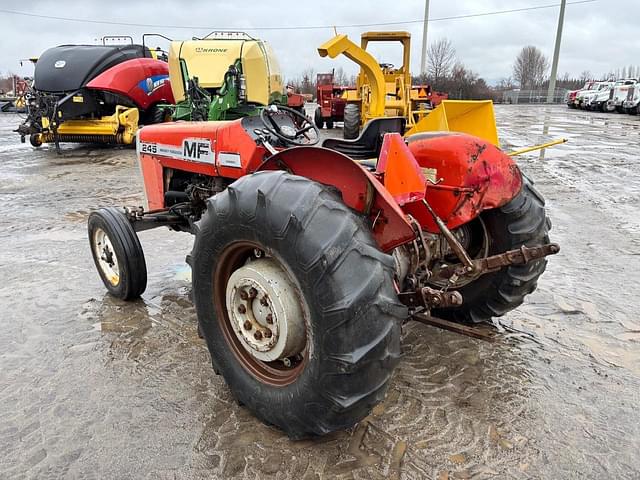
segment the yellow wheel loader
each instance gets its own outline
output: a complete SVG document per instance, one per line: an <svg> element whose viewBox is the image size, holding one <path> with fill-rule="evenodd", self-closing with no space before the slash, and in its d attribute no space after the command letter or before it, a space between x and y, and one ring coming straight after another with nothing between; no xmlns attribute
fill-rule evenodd
<svg viewBox="0 0 640 480"><path fill-rule="evenodd" d="M492 101L458 101L444 100L434 111L429 89L412 85L410 69L410 49L411 33L400 31L368 32L362 34L360 47L343 34L338 35L317 48L320 56L334 58L342 54L360 66L360 71L356 81L356 89L346 91L347 104L344 111L344 139L353 139L358 136L360 128L368 121L374 118L386 116L398 116L406 119L407 133L436 130L452 130L468 133L485 139L497 145L498 141ZM397 68L391 64L380 63L366 49L371 42L400 42L403 50L402 65Z"/></svg>

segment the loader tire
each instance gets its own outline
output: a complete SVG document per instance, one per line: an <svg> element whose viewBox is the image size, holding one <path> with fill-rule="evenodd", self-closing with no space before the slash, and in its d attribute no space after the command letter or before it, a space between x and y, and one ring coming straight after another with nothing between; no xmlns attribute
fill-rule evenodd
<svg viewBox="0 0 640 480"><path fill-rule="evenodd" d="M123 300L129 300L137 298L145 291L147 282L147 271L143 250L137 235L122 209L110 207L100 209L91 213L88 220L88 233L93 259L99 274L105 286L110 294Z"/></svg>
<svg viewBox="0 0 640 480"><path fill-rule="evenodd" d="M380 251L364 219L348 208L334 189L301 177L279 171L258 173L243 177L207 201L207 210L196 227L195 243L189 261L192 267L193 293L200 329L207 343L214 370L222 374L236 400L264 422L277 426L294 439L320 435L349 427L364 418L384 396L391 375L400 355L400 327L408 312L398 301L393 282L394 263L392 257ZM272 315L270 327L262 322L262 327L294 330L294 318L303 323L301 338L304 344L295 356L260 361L256 356L261 353L248 347L252 337L241 329L250 330L243 315L250 313L253 320L266 313L256 304L258 300ZM253 293L242 293L243 272L280 271L280 280L263 285L290 285L290 294L274 298L262 293L262 284L256 284ZM288 317L274 306L284 302L283 298L289 299L301 308L302 315ZM233 304L239 297L248 304Z"/></svg>
<svg viewBox="0 0 640 480"><path fill-rule="evenodd" d="M314 115L314 122L318 129L322 129L324 125L324 120L322 116L322 112L320 107L318 107L315 112Z"/></svg>
<svg viewBox="0 0 640 480"><path fill-rule="evenodd" d="M344 139L355 139L358 137L360 129L360 106L354 103L350 103L345 106L344 111L344 124L343 135Z"/></svg>
<svg viewBox="0 0 640 480"><path fill-rule="evenodd" d="M499 317L516 308L523 303L525 297L536 289L538 279L545 269L547 262L545 258L525 264L505 267L498 271L481 276L473 282L459 289L463 299L463 305L458 308L433 310L435 316L451 320L472 323L477 323L489 320L493 317ZM518 248L523 245L534 246L549 243L548 233L551 227L550 221L545 213L544 200L540 193L533 187L533 183L523 175L523 186L519 194L504 206L483 212L481 216L490 237L489 256Z"/></svg>

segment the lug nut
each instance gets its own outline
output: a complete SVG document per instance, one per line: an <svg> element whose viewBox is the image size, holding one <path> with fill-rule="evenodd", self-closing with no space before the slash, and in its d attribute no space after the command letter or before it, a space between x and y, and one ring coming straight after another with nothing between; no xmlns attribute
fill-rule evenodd
<svg viewBox="0 0 640 480"><path fill-rule="evenodd" d="M248 320L244 322L244 326L243 324L245 330L250 330L252 329L252 325L251 321Z"/></svg>
<svg viewBox="0 0 640 480"><path fill-rule="evenodd" d="M245 290L241 290L240 293L240 298L243 300L247 300L249 297L246 291Z"/></svg>
<svg viewBox="0 0 640 480"><path fill-rule="evenodd" d="M260 340L262 340L263 334L262 336L262 332L258 330L254 334L254 338L259 341Z"/></svg>
<svg viewBox="0 0 640 480"><path fill-rule="evenodd" d="M273 324L273 317L271 313L268 313L266 317L266 322L269 324Z"/></svg>
<svg viewBox="0 0 640 480"><path fill-rule="evenodd" d="M238 312L242 314L245 314L246 312L246 307L244 305L240 305L239 307L238 305Z"/></svg>
<svg viewBox="0 0 640 480"><path fill-rule="evenodd" d="M258 292L255 288L251 287L249 291L249 298L253 299L257 296Z"/></svg>
<svg viewBox="0 0 640 480"><path fill-rule="evenodd" d="M264 336L267 338L271 338L272 337L272 333L270 329L269 331L268 329L264 332Z"/></svg>
<svg viewBox="0 0 640 480"><path fill-rule="evenodd" d="M260 304L263 306L268 306L268 298L265 294L260 300Z"/></svg>

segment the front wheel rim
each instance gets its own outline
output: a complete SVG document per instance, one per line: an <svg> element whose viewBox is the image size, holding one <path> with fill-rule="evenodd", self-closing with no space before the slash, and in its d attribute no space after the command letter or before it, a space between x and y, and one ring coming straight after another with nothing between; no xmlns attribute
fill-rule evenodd
<svg viewBox="0 0 640 480"><path fill-rule="evenodd" d="M118 260L112 243L106 232L101 228L97 228L94 233L93 238L93 245L95 256L97 260L99 269L110 284L115 287L120 283L120 270Z"/></svg>

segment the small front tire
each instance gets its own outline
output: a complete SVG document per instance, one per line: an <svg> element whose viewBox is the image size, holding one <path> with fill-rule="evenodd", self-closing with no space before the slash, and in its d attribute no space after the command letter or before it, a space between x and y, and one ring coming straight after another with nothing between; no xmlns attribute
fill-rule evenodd
<svg viewBox="0 0 640 480"><path fill-rule="evenodd" d="M155 104L150 109L145 112L144 121L144 125L149 125L161 123L165 122L169 120L168 115L167 109Z"/></svg>
<svg viewBox="0 0 640 480"><path fill-rule="evenodd" d="M105 286L111 295L124 300L130 300L138 297L146 290L147 278L146 264L143 251L137 235L122 209L110 207L100 209L91 213L88 220L88 232L92 255L99 274Z"/></svg>
<svg viewBox="0 0 640 480"><path fill-rule="evenodd" d="M31 134L29 138L30 142L31 145L36 148L42 146L42 143L40 134L34 133L35 134Z"/></svg>
<svg viewBox="0 0 640 480"><path fill-rule="evenodd" d="M324 125L324 120L322 116L322 112L320 107L319 107L315 110L314 117L314 122L318 129L322 129Z"/></svg>

